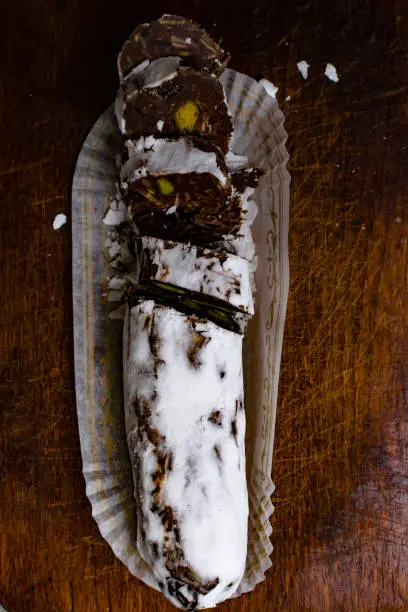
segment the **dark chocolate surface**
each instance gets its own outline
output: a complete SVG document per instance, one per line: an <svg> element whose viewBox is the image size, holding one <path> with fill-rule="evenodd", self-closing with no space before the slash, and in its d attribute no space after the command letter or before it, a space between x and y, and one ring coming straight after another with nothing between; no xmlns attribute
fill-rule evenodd
<svg viewBox="0 0 408 612"><path fill-rule="evenodd" d="M159 57L175 55L182 57L183 64L200 70L219 71L221 63L226 60L226 54L198 24L182 17L171 15L166 15L161 18L150 23L141 24L132 34L123 46L118 59L119 70L125 76L136 66L147 59L151 60ZM191 39L190 43L185 41Z"/></svg>
<svg viewBox="0 0 408 612"><path fill-rule="evenodd" d="M150 236L183 242L190 242L200 245L206 245L220 239L224 235L238 235L241 223L241 199L239 194L232 194L218 201L213 195L201 193L198 199L191 200L183 205L179 204L176 211L172 214L166 214L166 209L173 204L169 202L166 207L158 200L152 203L135 191L126 198L129 205L129 213L137 225L142 235Z"/></svg>

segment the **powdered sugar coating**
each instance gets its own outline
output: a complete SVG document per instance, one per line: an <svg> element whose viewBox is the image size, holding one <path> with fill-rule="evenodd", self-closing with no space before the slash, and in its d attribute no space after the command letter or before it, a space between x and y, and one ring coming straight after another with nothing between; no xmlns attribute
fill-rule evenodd
<svg viewBox="0 0 408 612"><path fill-rule="evenodd" d="M209 173L216 177L224 187L227 182L227 176L218 165L216 154L212 152L206 152L192 146L190 142L183 138L175 141L157 138L150 136L134 140L125 141L129 154L129 159L124 165L121 171L121 181L128 181L137 180L140 176L137 171L144 167L144 175L183 174L194 173Z"/></svg>
<svg viewBox="0 0 408 612"><path fill-rule="evenodd" d="M140 88L155 88L160 86L165 82L171 80L177 76L177 74L181 59L180 57L164 57L151 61L150 64L140 73Z"/></svg>
<svg viewBox="0 0 408 612"><path fill-rule="evenodd" d="M230 172L234 172L248 168L248 158L242 155L238 155L229 150L226 155L226 163L228 168Z"/></svg>
<svg viewBox="0 0 408 612"><path fill-rule="evenodd" d="M173 242L151 237L141 237L140 240L142 248L142 257L148 260L148 267L152 272L152 280L168 283L220 299L245 312L253 314L254 308L250 283L250 266L248 261L234 255L197 247L193 245Z"/></svg>
<svg viewBox="0 0 408 612"><path fill-rule="evenodd" d="M153 301L146 301L132 308L128 313L124 330L124 378L126 427L135 480L138 505L138 549L152 569L158 584L176 606L190 609L211 607L231 596L236 589L245 569L247 538L248 501L245 474L245 412L243 408L242 337L219 327L208 321L184 315L170 308L157 306ZM165 468L159 486L155 480L158 471L159 456ZM171 512L171 527L162 517Z"/></svg>

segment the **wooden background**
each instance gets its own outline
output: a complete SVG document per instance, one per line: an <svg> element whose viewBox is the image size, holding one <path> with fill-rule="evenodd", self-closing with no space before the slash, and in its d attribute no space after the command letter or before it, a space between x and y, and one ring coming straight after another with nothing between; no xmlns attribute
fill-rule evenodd
<svg viewBox="0 0 408 612"><path fill-rule="evenodd" d="M98 115L111 103L116 90L115 55L127 35L140 22L170 11L192 17L203 23L233 54L231 66L256 78L267 77L279 87L278 100L286 116L292 178L290 238L291 285L283 353L274 465L273 567L255 592L220 607L226 612L408 611L408 263L408 2L400 0L294 1L209 0L132 2L93 0L21 0L0 5L0 183L1 187L0 246L0 602L11 612L170 612L172 606L129 574L103 541L92 518L82 476L74 391L71 289L71 239L69 223L57 232L51 228L56 212L70 213L70 188L75 161L83 140ZM336 65L340 79L336 85L322 75L327 61ZM312 67L305 82L295 67L298 60L307 60Z"/></svg>

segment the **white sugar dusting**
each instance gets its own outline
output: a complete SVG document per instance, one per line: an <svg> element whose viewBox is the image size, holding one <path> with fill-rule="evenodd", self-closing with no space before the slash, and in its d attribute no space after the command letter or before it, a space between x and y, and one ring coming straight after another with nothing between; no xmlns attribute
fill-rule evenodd
<svg viewBox="0 0 408 612"><path fill-rule="evenodd" d="M141 138L136 141L126 141L130 157L121 169L121 181L134 181L149 174L161 175L182 173L211 173L220 181L222 185L226 185L227 177L218 165L216 153L203 151L194 147L184 138L174 141L159 139L150 136Z"/></svg>
<svg viewBox="0 0 408 612"><path fill-rule="evenodd" d="M221 299L241 310L253 314L254 308L250 280L250 265L248 261L237 256L204 249L198 250L196 246L148 237L143 237L141 241L143 251L154 265L147 268L154 270L151 280L163 282Z"/></svg>
<svg viewBox="0 0 408 612"><path fill-rule="evenodd" d="M179 205L175 204L168 209L165 214L168 215L174 214L177 210L178 206Z"/></svg>
<svg viewBox="0 0 408 612"><path fill-rule="evenodd" d="M115 199L111 204L110 208L107 211L103 219L104 224L109 226L113 226L118 225L125 222L127 218L127 214L126 207L123 201L117 202Z"/></svg>
<svg viewBox="0 0 408 612"><path fill-rule="evenodd" d="M187 37L185 40L186 44L191 44L192 40L190 37Z"/></svg>
<svg viewBox="0 0 408 612"><path fill-rule="evenodd" d="M161 131L163 130L164 122L163 120L158 120L156 125L157 125L158 130Z"/></svg>
<svg viewBox="0 0 408 612"><path fill-rule="evenodd" d="M304 80L306 80L308 77L308 73L310 66L310 65L307 61L303 60L302 60L297 63L297 68Z"/></svg>
<svg viewBox="0 0 408 612"><path fill-rule="evenodd" d="M237 588L245 568L247 540L248 499L245 478L245 411L239 408L243 395L242 362L242 336L228 331L209 321L196 322L196 331L207 339L198 352L199 365L194 367L188 357L193 330L190 318L170 308L157 306L151 300L132 308L125 325L124 338L125 404L126 426L131 452L135 452L141 462L138 478L138 490L142 492L140 511L144 519L145 537L138 533L138 548L152 569L156 580L165 582L171 578L161 544L156 555L152 554L151 543L163 541L163 526L156 512L152 511L152 492L155 485L151 476L157 469L155 446L147 439L140 440L137 434L137 417L135 411L135 399L149 406L149 426L163 437L163 451L172 455L172 469L168 471L162 485L162 495L177 517L181 543L186 562L200 581L220 580L207 594L198 594L198 608L214 606ZM158 344L160 365L156 367L149 336L153 331ZM219 411L221 424L214 423L210 418L213 411ZM236 437L232 436L234 418L236 421ZM168 546L173 546L171 535ZM179 606L173 595L172 600Z"/></svg>
<svg viewBox="0 0 408 612"><path fill-rule="evenodd" d="M327 63L324 74L327 78L333 82L337 83L339 81L339 77L338 76L337 71L334 65L330 63Z"/></svg>
<svg viewBox="0 0 408 612"><path fill-rule="evenodd" d="M53 229L56 230L60 229L67 221L67 218L65 214L61 213L60 213L56 215L53 221Z"/></svg>
<svg viewBox="0 0 408 612"><path fill-rule="evenodd" d="M226 155L225 161L226 161L228 168L230 172L234 172L248 168L248 158L242 155L238 155L229 150Z"/></svg>
<svg viewBox="0 0 408 612"><path fill-rule="evenodd" d="M132 69L122 80L124 83L127 81L134 79L137 75L141 73L148 67L150 63L150 59L146 59ZM122 72L121 75L122 77Z"/></svg>
<svg viewBox="0 0 408 612"><path fill-rule="evenodd" d="M276 95L279 90L280 89L273 84L273 83L266 79L261 79L259 82L265 89L267 92L271 97L276 99Z"/></svg>
<svg viewBox="0 0 408 612"><path fill-rule="evenodd" d="M147 60L143 61L129 72L126 76L121 78L122 84L125 84L129 82L136 81L140 88L153 88L158 87L163 83L174 78L177 74L177 69L181 61L180 57L161 57L151 61Z"/></svg>
<svg viewBox="0 0 408 612"><path fill-rule="evenodd" d="M181 61L181 57L161 57L150 62L149 66L146 67L140 78L140 88L155 88L159 87L164 83L175 78L178 73L178 68Z"/></svg>

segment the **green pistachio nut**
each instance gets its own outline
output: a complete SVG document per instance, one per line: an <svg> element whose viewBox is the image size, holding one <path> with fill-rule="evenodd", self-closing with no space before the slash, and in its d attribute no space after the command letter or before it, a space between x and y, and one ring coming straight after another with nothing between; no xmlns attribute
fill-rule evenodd
<svg viewBox="0 0 408 612"><path fill-rule="evenodd" d="M168 180L164 178L161 178L157 179L157 184L159 189L161 193L162 194L166 196L172 194L174 191L174 185Z"/></svg>
<svg viewBox="0 0 408 612"><path fill-rule="evenodd" d="M177 110L175 114L175 121L176 125L181 132L192 132L194 129L200 114L199 108L195 102L190 100L182 104Z"/></svg>

